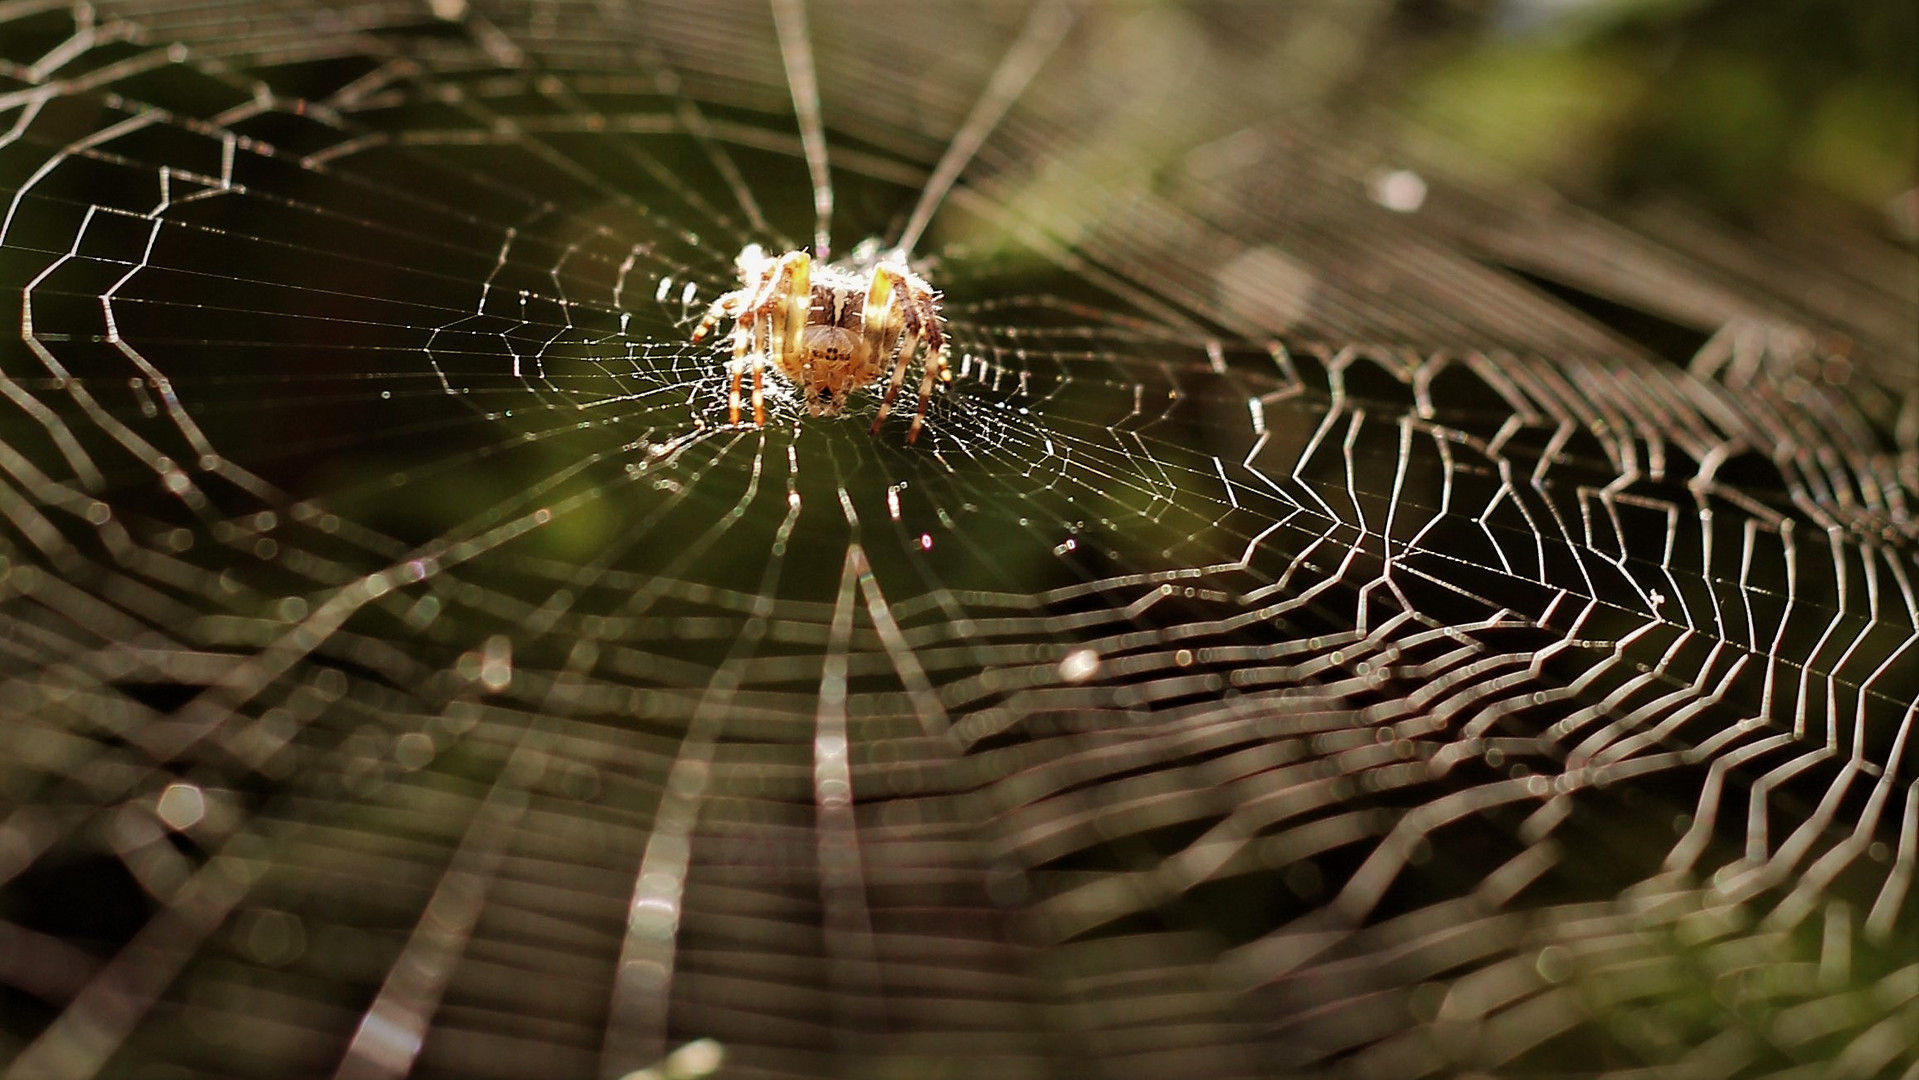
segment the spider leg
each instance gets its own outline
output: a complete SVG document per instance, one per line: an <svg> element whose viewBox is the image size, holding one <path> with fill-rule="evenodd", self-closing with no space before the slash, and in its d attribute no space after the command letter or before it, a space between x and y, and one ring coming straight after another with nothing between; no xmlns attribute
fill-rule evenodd
<svg viewBox="0 0 1919 1080"><path fill-rule="evenodd" d="M904 382L912 359L919 349L921 328L914 317L909 317L903 332L899 334L897 359L893 366L889 381L871 431L876 434L890 412L896 397Z"/></svg>
<svg viewBox="0 0 1919 1080"><path fill-rule="evenodd" d="M733 358L731 362L730 411L729 415L731 425L740 424L741 402L741 386L746 367L746 357L752 337L746 325L738 325L733 332L734 345ZM757 363L755 369L757 375Z"/></svg>
<svg viewBox="0 0 1919 1080"><path fill-rule="evenodd" d="M945 386L954 380L954 372L946 363L946 341L940 341L927 360L927 373L919 377L919 409L913 409L913 426L906 431L906 440L909 446L919 436L919 427L927 418L927 401L933 397L933 383Z"/></svg>
<svg viewBox="0 0 1919 1080"><path fill-rule="evenodd" d="M747 293L742 289L724 294L713 302L691 335L691 341L697 343L716 326L722 318L736 314Z"/></svg>
<svg viewBox="0 0 1919 1080"><path fill-rule="evenodd" d="M789 355L797 355L800 351L803 331L807 325L812 305L812 292L810 282L810 256L804 251L791 253L782 260L782 267L790 276L789 283L782 287L787 306L785 350Z"/></svg>
<svg viewBox="0 0 1919 1080"><path fill-rule="evenodd" d="M907 440L910 445L915 442L920 431L928 404L936 383L943 388L952 382L952 370L945 356L945 339L935 319L927 325L927 339L931 350L924 365L918 403Z"/></svg>
<svg viewBox="0 0 1919 1080"><path fill-rule="evenodd" d="M953 378L951 365L946 359L946 341L940 320L936 316L928 322L925 335L930 352L928 362L929 369L937 368L936 376L942 387L950 384Z"/></svg>
<svg viewBox="0 0 1919 1080"><path fill-rule="evenodd" d="M755 427L764 426L763 380L765 361L765 348L755 347L752 357L752 370L753 378L751 395ZM756 330L765 326L765 319L756 323ZM763 340L765 334L757 333L755 338Z"/></svg>
<svg viewBox="0 0 1919 1080"><path fill-rule="evenodd" d="M801 349L802 336L811 307L810 256L804 252L792 252L782 257L761 298L759 309L771 315L766 344L774 365L791 377L793 373L789 358L805 361Z"/></svg>
<svg viewBox="0 0 1919 1080"><path fill-rule="evenodd" d="M888 387L871 430L878 432L904 379L906 371L917 348L919 328L905 292L906 283L902 275L890 266L875 267L869 284L862 322L868 354L882 361L894 358L896 340L898 350Z"/></svg>
<svg viewBox="0 0 1919 1080"><path fill-rule="evenodd" d="M880 351L881 341L894 309L893 300L896 288L902 281L900 275L889 267L879 266L870 275L861 318L865 349L870 356L888 355Z"/></svg>

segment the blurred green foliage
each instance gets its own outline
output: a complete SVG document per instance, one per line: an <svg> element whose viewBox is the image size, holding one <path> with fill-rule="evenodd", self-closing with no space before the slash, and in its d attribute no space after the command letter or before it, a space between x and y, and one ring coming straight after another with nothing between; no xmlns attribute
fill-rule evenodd
<svg viewBox="0 0 1919 1080"><path fill-rule="evenodd" d="M1498 160L1543 174L1557 184L1627 200L1652 192L1674 195L1726 216L1753 217L1789 198L1831 197L1876 213L1913 187L1919 164L1919 5L1907 0L1510 0L1465 11L1474 42L1438 61L1409 88L1410 114Z"/></svg>

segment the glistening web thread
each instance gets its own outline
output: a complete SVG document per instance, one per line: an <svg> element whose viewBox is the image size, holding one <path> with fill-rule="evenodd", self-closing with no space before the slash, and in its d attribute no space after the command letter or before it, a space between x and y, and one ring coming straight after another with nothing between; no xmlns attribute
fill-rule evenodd
<svg viewBox="0 0 1919 1080"><path fill-rule="evenodd" d="M1244 9L1228 49L1194 11L1151 5L929 6L718 3L69 4L0 1L0 280L22 317L0 354L0 1076L723 1076L980 1075L1686 1076L1895 1075L1914 1055L1919 626L1912 501L1919 474L1909 253L1858 238L1841 301L1803 307L1805 251L1734 244L1702 221L1652 234L1539 197L1521 215L1493 182L1398 148L1383 117L1320 124L1348 81L1244 44L1375 39L1371 7ZM839 419L813 418L772 378L764 429L726 423L727 354L689 335L749 244L798 249L903 244L943 299L955 379L910 447L867 395ZM1607 323L1592 296L1652 313L1658 340Z"/></svg>

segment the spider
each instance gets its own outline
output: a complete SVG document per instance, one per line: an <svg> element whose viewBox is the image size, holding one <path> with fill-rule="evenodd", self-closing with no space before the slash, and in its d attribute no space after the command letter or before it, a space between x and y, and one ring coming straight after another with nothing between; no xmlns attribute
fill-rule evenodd
<svg viewBox="0 0 1919 1080"><path fill-rule="evenodd" d="M771 257L757 244L748 244L736 259L741 287L716 298L691 336L697 343L724 318L733 319L730 404L730 422L740 424L742 383L750 360L754 425L764 425L762 374L767 360L802 392L810 415L838 416L853 392L873 385L891 366L891 376L871 431L877 434L923 341L927 347L917 406L906 442L916 442L931 393L953 381L936 291L909 268L900 254L880 257L870 242L845 263L816 264L803 249Z"/></svg>

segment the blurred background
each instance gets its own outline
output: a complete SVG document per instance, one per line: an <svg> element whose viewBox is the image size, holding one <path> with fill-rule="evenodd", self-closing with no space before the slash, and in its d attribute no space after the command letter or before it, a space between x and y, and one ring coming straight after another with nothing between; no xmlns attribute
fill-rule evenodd
<svg viewBox="0 0 1919 1080"><path fill-rule="evenodd" d="M1790 4L1549 2L1415 5L1403 13L1419 63L1403 97L1413 121L1430 124L1471 151L1548 180L1567 193L1616 205L1673 199L1752 229L1807 202L1847 207L1863 221L1881 216L1887 236L1911 241L1910 182L1914 157L1913 15L1899 6L1863 3L1812 9Z"/></svg>
<svg viewBox="0 0 1919 1080"><path fill-rule="evenodd" d="M0 1077L837 1077L1086 1076L1919 1077L1919 779L1910 745L1919 699L1919 8L1887 0L1290 0L1286 3L451 0L0 2L0 294L19 297L20 332L0 339ZM775 378L765 428L726 422L727 345L689 340L747 244L798 251L819 230L837 258L901 242L942 298L957 376L914 445L866 399L842 419L808 417Z"/></svg>

